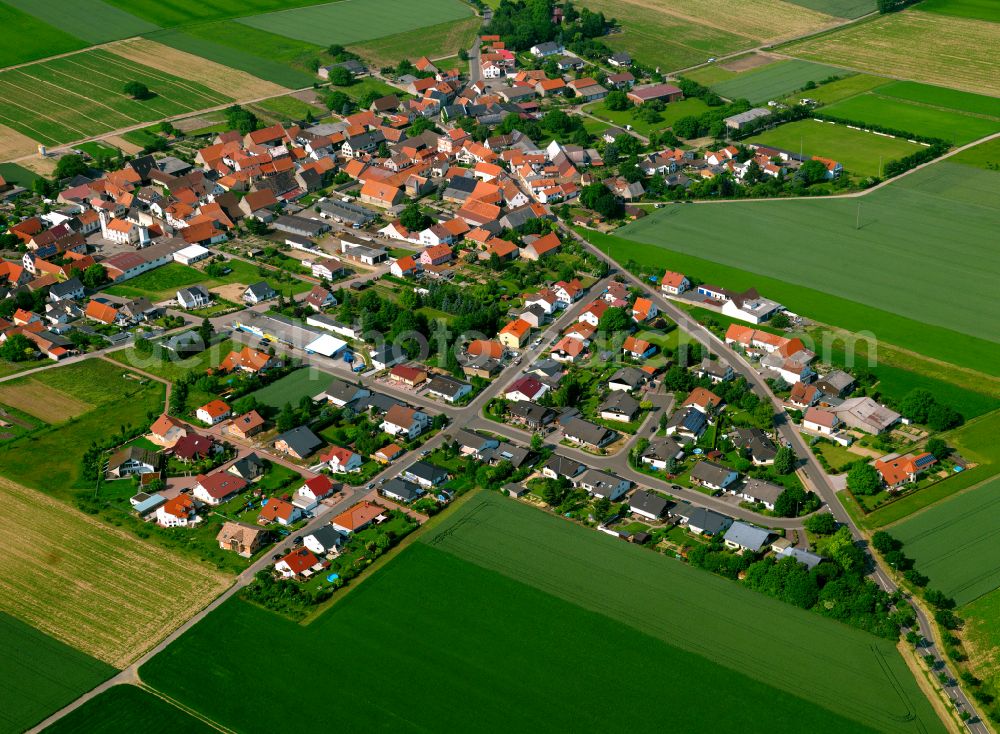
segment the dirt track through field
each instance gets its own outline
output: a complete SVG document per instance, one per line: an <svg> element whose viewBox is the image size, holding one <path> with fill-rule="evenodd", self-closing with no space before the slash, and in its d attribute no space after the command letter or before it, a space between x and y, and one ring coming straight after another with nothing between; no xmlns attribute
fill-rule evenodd
<svg viewBox="0 0 1000 734"><path fill-rule="evenodd" d="M147 39L136 38L108 44L103 49L120 57L175 76L181 76L237 100L243 100L284 94L291 90L281 86L258 78L246 73Z"/></svg>
<svg viewBox="0 0 1000 734"><path fill-rule="evenodd" d="M224 590L229 579L189 558L166 551L103 523L34 490L0 479L0 493L5 509L0 518L0 610L13 614L52 636L117 667L124 667Z"/></svg>

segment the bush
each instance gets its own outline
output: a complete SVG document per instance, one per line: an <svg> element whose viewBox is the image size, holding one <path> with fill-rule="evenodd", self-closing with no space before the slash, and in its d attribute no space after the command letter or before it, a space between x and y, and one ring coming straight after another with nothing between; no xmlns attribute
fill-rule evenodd
<svg viewBox="0 0 1000 734"><path fill-rule="evenodd" d="M123 87L123 91L134 99L139 100L144 100L153 96L146 85L137 81L128 81Z"/></svg>

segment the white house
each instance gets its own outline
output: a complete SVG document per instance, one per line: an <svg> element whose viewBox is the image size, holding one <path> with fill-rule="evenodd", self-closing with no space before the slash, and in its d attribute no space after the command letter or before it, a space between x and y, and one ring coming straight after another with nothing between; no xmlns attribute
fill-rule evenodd
<svg viewBox="0 0 1000 734"><path fill-rule="evenodd" d="M402 405L393 405L386 413L383 421L380 426L382 430L393 436L403 436L411 440L425 431L431 423L430 417L421 411Z"/></svg>
<svg viewBox="0 0 1000 734"><path fill-rule="evenodd" d="M209 291L201 285L196 285L176 291L176 299L181 308L188 310L207 307L212 302L212 297Z"/></svg>
<svg viewBox="0 0 1000 734"><path fill-rule="evenodd" d="M325 462L334 473L353 473L361 470L363 463L362 457L349 449L337 446L333 446L329 451L322 453L320 457L321 461Z"/></svg>
<svg viewBox="0 0 1000 734"><path fill-rule="evenodd" d="M294 506L307 512L312 510L324 499L332 495L334 491L334 485L328 477L321 473L305 482L296 492L293 502Z"/></svg>
<svg viewBox="0 0 1000 734"><path fill-rule="evenodd" d="M808 430L825 435L831 435L835 432L840 420L837 415L829 411L814 407L809 407L802 420L802 427Z"/></svg>

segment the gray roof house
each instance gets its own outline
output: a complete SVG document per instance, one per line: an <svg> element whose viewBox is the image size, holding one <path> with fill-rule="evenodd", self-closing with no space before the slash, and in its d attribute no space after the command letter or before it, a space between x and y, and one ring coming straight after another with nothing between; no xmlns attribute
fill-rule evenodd
<svg viewBox="0 0 1000 734"><path fill-rule="evenodd" d="M306 426L298 426L276 437L274 444L276 449L300 458L304 458L312 454L323 445L323 441L319 438Z"/></svg>
<svg viewBox="0 0 1000 734"><path fill-rule="evenodd" d="M417 483L425 487L432 487L440 484L446 481L448 477L448 473L445 469L429 463L422 460L418 460L407 468L403 474L404 478Z"/></svg>
<svg viewBox="0 0 1000 734"><path fill-rule="evenodd" d="M600 448L614 440L618 435L615 431L579 418L571 418L562 422L564 436L567 440L593 448Z"/></svg>
<svg viewBox="0 0 1000 734"><path fill-rule="evenodd" d="M195 309L207 306L211 303L212 297L208 290L203 285L196 285L176 291L176 298L181 308L188 309Z"/></svg>
<svg viewBox="0 0 1000 734"><path fill-rule="evenodd" d="M747 450L753 463L757 465L768 465L773 463L777 453L777 447L768 434L759 428L737 428L730 433L729 437L738 448Z"/></svg>
<svg viewBox="0 0 1000 734"><path fill-rule="evenodd" d="M480 452L480 460L484 461L491 465L495 465L505 461L510 463L514 469L520 468L528 459L530 455L530 451L526 449L507 442L500 442L497 446Z"/></svg>
<svg viewBox="0 0 1000 734"><path fill-rule="evenodd" d="M774 510L775 504L778 498L785 490L784 486L771 482L754 478L748 478L741 489L736 490L737 496L751 502L763 504L768 510Z"/></svg>
<svg viewBox="0 0 1000 734"><path fill-rule="evenodd" d="M574 481L574 485L585 489L590 495L601 498L606 498L611 501L616 501L626 494L631 487L630 481L596 469L588 469Z"/></svg>
<svg viewBox="0 0 1000 734"><path fill-rule="evenodd" d="M727 547L755 553L759 552L767 543L771 535L771 531L738 521L732 524L724 535L724 542Z"/></svg>
<svg viewBox="0 0 1000 734"><path fill-rule="evenodd" d="M463 381L458 380L446 375L436 375L428 382L426 390L429 394L451 403L455 402L471 392L472 385Z"/></svg>
<svg viewBox="0 0 1000 734"><path fill-rule="evenodd" d="M239 459L229 467L228 472L247 481L252 481L263 475L265 468L264 462L254 453Z"/></svg>
<svg viewBox="0 0 1000 734"><path fill-rule="evenodd" d="M609 389L613 391L630 391L638 389L648 381L648 376L645 372L635 367L627 366L619 369L609 378L608 385Z"/></svg>
<svg viewBox="0 0 1000 734"><path fill-rule="evenodd" d="M776 555L781 559L790 557L807 566L810 570L823 561L824 558L814 553L790 546L783 549Z"/></svg>
<svg viewBox="0 0 1000 734"><path fill-rule="evenodd" d="M247 287L243 293L242 297L244 302L250 304L256 304L269 299L275 297L276 293L274 289L265 281L260 281Z"/></svg>
<svg viewBox="0 0 1000 734"><path fill-rule="evenodd" d="M303 545L315 554L321 556L332 552L338 549L344 541L344 536L330 524L321 527L303 539Z"/></svg>
<svg viewBox="0 0 1000 734"><path fill-rule="evenodd" d="M612 420L622 422L629 422L635 420L640 411L640 403L627 392L619 391L613 391L601 405L599 409L601 418L607 420Z"/></svg>
<svg viewBox="0 0 1000 734"><path fill-rule="evenodd" d="M855 384L854 378L849 374L840 370L835 370L816 381L815 386L826 395L838 397L842 396L848 392Z"/></svg>
<svg viewBox="0 0 1000 734"><path fill-rule="evenodd" d="M692 482L711 489L720 490L725 489L738 479L738 473L734 470L710 461L700 461L691 469L690 476Z"/></svg>
<svg viewBox="0 0 1000 734"><path fill-rule="evenodd" d="M692 406L688 406L677 411L671 416L666 425L665 430L667 435L676 435L695 440L703 434L707 427L707 416Z"/></svg>
<svg viewBox="0 0 1000 734"><path fill-rule="evenodd" d="M670 506L670 502L658 495L638 488L632 495L629 500L629 508L631 512L651 520L656 520L662 518Z"/></svg>
<svg viewBox="0 0 1000 734"><path fill-rule="evenodd" d="M324 392L317 396L319 398L324 398L329 402L339 407L342 407L356 400L370 396L371 392L364 388L337 378L334 378Z"/></svg>
<svg viewBox="0 0 1000 734"><path fill-rule="evenodd" d="M66 300L82 298L84 294L84 289L82 284L78 277L74 276L65 281L56 283L50 287L48 297L50 301L55 302Z"/></svg>
<svg viewBox="0 0 1000 734"><path fill-rule="evenodd" d="M687 524L690 531L696 534L714 535L727 529L733 523L733 519L720 513L701 507L694 507L678 513Z"/></svg>
<svg viewBox="0 0 1000 734"><path fill-rule="evenodd" d="M419 484L397 477L390 480L383 485L382 490L383 494L390 499L405 504L413 501L419 498L425 491Z"/></svg>
<svg viewBox="0 0 1000 734"><path fill-rule="evenodd" d="M557 453L554 453L547 461L542 471L543 475L553 479L561 477L572 479L581 473L586 470L586 466L576 460Z"/></svg>
<svg viewBox="0 0 1000 734"><path fill-rule="evenodd" d="M669 437L659 437L651 440L641 457L641 461L645 464L649 465L653 468L661 471L666 469L671 459L679 459L683 457L683 449L676 441Z"/></svg>

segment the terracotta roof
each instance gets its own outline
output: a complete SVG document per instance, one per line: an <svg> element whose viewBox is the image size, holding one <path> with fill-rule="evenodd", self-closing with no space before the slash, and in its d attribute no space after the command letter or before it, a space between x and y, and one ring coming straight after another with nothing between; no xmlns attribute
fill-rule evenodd
<svg viewBox="0 0 1000 734"><path fill-rule="evenodd" d="M206 476L202 475L197 477L197 482L205 491L210 496L216 499L222 499L237 493L246 488L247 482L241 478L227 472L220 471L214 474Z"/></svg>
<svg viewBox="0 0 1000 734"><path fill-rule="evenodd" d="M215 399L200 407L199 410L206 412L211 417L215 419L229 411L230 407L226 403L219 399Z"/></svg>
<svg viewBox="0 0 1000 734"><path fill-rule="evenodd" d="M681 405L684 406L695 405L705 407L717 407L722 403L722 399L717 395L708 389L701 387L697 387L689 394L687 398Z"/></svg>
<svg viewBox="0 0 1000 734"><path fill-rule="evenodd" d="M109 305L91 300L88 304L85 313L87 317L109 324L113 323L118 315L118 311Z"/></svg>
<svg viewBox="0 0 1000 734"><path fill-rule="evenodd" d="M366 501L362 501L334 518L332 522L336 525L352 531L369 523L380 515L383 511L382 507Z"/></svg>
<svg viewBox="0 0 1000 734"><path fill-rule="evenodd" d="M520 318L510 322L501 329L500 334L512 334L520 339L531 330L531 324Z"/></svg>
<svg viewBox="0 0 1000 734"><path fill-rule="evenodd" d="M290 570L296 575L302 574L320 563L317 557L308 549L303 546L292 551L278 561L287 565Z"/></svg>
<svg viewBox="0 0 1000 734"><path fill-rule="evenodd" d="M502 344L492 340L478 339L470 342L466 348L466 353L473 356L484 356L495 359L499 359L503 356L504 348Z"/></svg>

